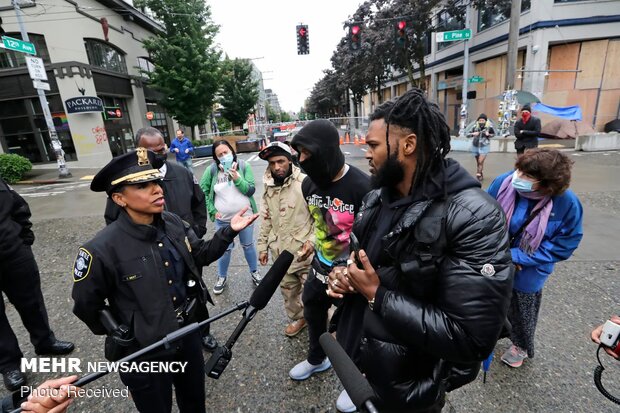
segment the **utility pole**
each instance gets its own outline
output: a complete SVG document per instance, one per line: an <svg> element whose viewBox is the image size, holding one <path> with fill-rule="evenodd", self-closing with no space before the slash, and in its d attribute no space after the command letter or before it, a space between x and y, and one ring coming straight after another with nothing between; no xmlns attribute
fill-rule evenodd
<svg viewBox="0 0 620 413"><path fill-rule="evenodd" d="M460 121L459 136L463 138L465 135L465 129L467 125L467 115L468 117L467 101L469 73L469 40L465 38L464 43L464 57L463 76L462 99L462 103L460 113ZM470 11L471 5L469 2L466 7L465 22L465 30L470 30Z"/></svg>
<svg viewBox="0 0 620 413"><path fill-rule="evenodd" d="M507 62L505 86L505 90L510 90L515 88L515 82L517 66L519 29L520 24L521 0L512 0L511 5L511 10L509 28L509 33L507 53Z"/></svg>
<svg viewBox="0 0 620 413"><path fill-rule="evenodd" d="M59 170L59 177L63 178L72 176L68 168L67 168L61 143L56 132L49 106L44 90L36 88L37 92L47 126L52 146L54 150ZM19 0L12 0L12 4L14 8L23 41L29 42L29 37L22 18L22 12L18 3Z"/></svg>

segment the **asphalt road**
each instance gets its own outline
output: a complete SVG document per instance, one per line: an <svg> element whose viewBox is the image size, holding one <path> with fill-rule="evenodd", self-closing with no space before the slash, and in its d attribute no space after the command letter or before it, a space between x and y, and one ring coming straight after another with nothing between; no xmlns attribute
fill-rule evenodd
<svg viewBox="0 0 620 413"><path fill-rule="evenodd" d="M446 411L467 412L613 412L619 410L596 391L591 375L596 364L596 346L589 341L589 331L614 313L620 313L620 259L617 252L620 239L620 152L590 154L567 152L575 161L572 186L584 204L584 241L572 259L557 266L545 289L537 335L537 357L526 361L522 368L513 370L494 360L484 385L481 374L475 382L450 394ZM288 378L288 369L305 358L307 331L290 340L282 334L287 321L281 296L277 293L269 304L249 325L234 348L233 359L219 381L207 378L207 412L335 412L335 401L342 387L331 369L302 382L294 382ZM103 227L104 195L89 192L88 186L94 170L74 169L72 181L43 186L21 185L16 188L31 205L36 239L34 250L41 272L42 286L52 327L59 338L76 342L76 350L71 356L81 358L83 363L103 360L103 338L93 335L71 312L71 267L78 247ZM223 294L215 297L216 306L210 310L216 313L250 296L252 284L242 253L235 248L227 288ZM131 400L120 398L90 398L76 401L70 412L134 412ZM491 154L487 162L485 186L494 177L510 169L514 161L514 154ZM613 394L620 396L620 364L605 357L604 383ZM12 306L7 302L7 312L27 358L35 356L27 334ZM223 342L236 326L240 316L235 313L215 323L211 331ZM257 179L257 197L262 193L262 174L267 164L251 153L239 157L249 162ZM343 146L348 162L367 171L363 147ZM95 383L91 387L123 388L117 375L113 374ZM468 153L453 153L453 157L463 163L471 173L475 172L475 163ZM27 373L30 384L37 384L52 375L44 373ZM215 283L215 269L211 267L204 270L205 279L210 286ZM196 161L196 176L200 177L209 161L205 159ZM495 349L497 358L509 344L501 340ZM214 233L211 223L207 234Z"/></svg>

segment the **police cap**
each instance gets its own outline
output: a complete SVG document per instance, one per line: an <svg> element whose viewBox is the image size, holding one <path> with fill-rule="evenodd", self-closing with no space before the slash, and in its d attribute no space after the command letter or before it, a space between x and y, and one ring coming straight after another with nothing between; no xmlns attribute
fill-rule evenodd
<svg viewBox="0 0 620 413"><path fill-rule="evenodd" d="M160 180L164 177L158 169L163 165L163 161L157 159L154 153L144 148L138 148L136 151L121 155L114 158L96 174L91 183L90 187L93 192L105 192L109 194L117 187L123 185L130 185L152 181Z"/></svg>

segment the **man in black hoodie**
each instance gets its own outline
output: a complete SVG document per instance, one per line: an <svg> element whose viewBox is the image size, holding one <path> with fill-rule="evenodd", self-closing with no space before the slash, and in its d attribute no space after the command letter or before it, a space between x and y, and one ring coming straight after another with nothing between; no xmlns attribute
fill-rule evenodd
<svg viewBox="0 0 620 413"><path fill-rule="evenodd" d="M307 359L298 364L288 373L293 380L305 380L315 373L328 369L331 365L319 343L319 336L326 331L328 310L335 301L326 295L327 277L335 263L347 261L349 249L349 236L355 217L361 206L363 198L370 189L369 177L359 169L345 163L344 156L340 149L338 131L332 123L327 120L315 120L303 127L292 140L291 145L299 154L299 162L303 171L308 175L302 183L302 192L314 221L316 243L306 242L298 253L298 261L305 261L314 250L315 254L303 291L302 300L304 307L304 317L308 323L309 341L309 349Z"/></svg>
<svg viewBox="0 0 620 413"><path fill-rule="evenodd" d="M337 338L366 376L375 391L379 411L441 412L445 401L445 392L474 380L480 367L480 362L490 354L504 325L511 295L513 273L505 217L499 205L480 188L480 184L454 160L445 158L450 148L450 131L437 106L427 101L421 89L412 89L396 101L383 104L373 114L366 139L368 159L375 189L366 196L353 228L362 246L359 256L363 270L354 265L336 268L330 274L328 295L345 300L338 310Z"/></svg>

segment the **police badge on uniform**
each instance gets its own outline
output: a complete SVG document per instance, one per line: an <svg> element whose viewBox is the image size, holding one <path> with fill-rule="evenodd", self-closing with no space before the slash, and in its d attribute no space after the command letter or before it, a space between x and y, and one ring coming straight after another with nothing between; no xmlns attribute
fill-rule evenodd
<svg viewBox="0 0 620 413"><path fill-rule="evenodd" d="M86 249L80 248L74 264L73 273L73 278L74 282L80 281L87 277L89 273L91 266L93 257Z"/></svg>

